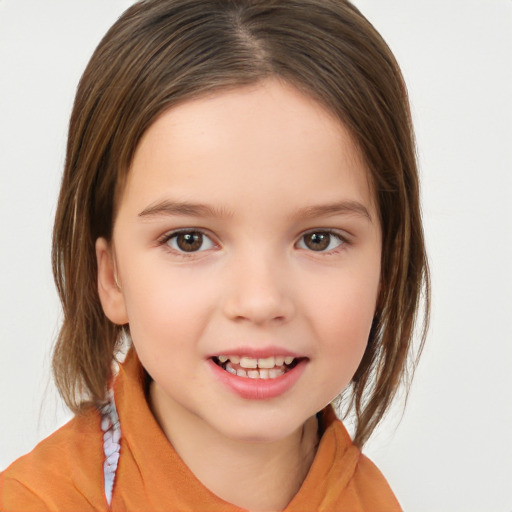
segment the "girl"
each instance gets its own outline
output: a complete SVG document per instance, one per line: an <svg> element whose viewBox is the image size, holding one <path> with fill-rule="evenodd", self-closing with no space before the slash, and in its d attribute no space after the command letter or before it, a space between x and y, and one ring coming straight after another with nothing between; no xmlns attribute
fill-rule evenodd
<svg viewBox="0 0 512 512"><path fill-rule="evenodd" d="M207 510L234 511L399 510L400 506L382 475L360 450L386 412L407 371L411 341L422 290L428 314L428 275L421 223L413 136L405 88L396 62L380 36L351 3L340 0L149 0L136 3L113 25L96 50L80 82L70 124L66 163L54 228L54 273L64 310L64 321L54 353L54 373L60 392L76 417L1 474L1 510ZM356 429L352 442L330 405L336 398L342 413L354 412ZM129 352L119 369L116 364L126 344Z"/></svg>

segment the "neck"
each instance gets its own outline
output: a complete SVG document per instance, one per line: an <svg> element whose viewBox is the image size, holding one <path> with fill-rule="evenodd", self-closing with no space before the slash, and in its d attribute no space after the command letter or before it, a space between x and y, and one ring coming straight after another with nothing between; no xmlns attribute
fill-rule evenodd
<svg viewBox="0 0 512 512"><path fill-rule="evenodd" d="M318 428L316 416L309 418L301 428L286 438L267 443L259 442L255 443L229 439L207 427L193 415L189 417L181 415L179 423L170 419L176 416L155 386L151 386L149 395L151 409L162 429L178 454L192 472L207 488L220 498L234 505L256 512L280 511L284 509L297 493L309 470L314 458L318 442Z"/></svg>

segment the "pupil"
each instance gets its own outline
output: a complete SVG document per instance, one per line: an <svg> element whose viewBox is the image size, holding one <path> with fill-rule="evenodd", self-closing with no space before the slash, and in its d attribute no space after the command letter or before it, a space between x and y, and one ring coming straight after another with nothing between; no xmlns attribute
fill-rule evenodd
<svg viewBox="0 0 512 512"><path fill-rule="evenodd" d="M192 252L197 250L201 248L202 244L202 233L186 233L178 235L177 240L177 244L180 249L186 252Z"/></svg>
<svg viewBox="0 0 512 512"><path fill-rule="evenodd" d="M330 240L330 235L325 233L313 233L305 236L305 241L306 245L311 249L315 251L319 251L324 250L328 247Z"/></svg>

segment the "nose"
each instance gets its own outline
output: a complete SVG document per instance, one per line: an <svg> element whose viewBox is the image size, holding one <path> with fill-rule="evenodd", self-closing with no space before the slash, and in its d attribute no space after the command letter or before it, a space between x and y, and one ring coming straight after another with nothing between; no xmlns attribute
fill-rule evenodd
<svg viewBox="0 0 512 512"><path fill-rule="evenodd" d="M224 302L224 313L232 320L240 322L246 321L258 325L270 323L286 323L295 315L295 306L293 298L289 272L285 264L274 257L253 254L236 262L230 272L228 292Z"/></svg>

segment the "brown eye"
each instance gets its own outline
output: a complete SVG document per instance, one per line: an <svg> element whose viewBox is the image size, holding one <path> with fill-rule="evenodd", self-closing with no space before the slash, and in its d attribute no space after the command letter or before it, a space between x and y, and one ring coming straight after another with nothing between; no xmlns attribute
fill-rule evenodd
<svg viewBox="0 0 512 512"><path fill-rule="evenodd" d="M213 247L213 243L207 236L200 232L196 231L184 231L173 234L166 243L173 249L179 252L196 252L205 250Z"/></svg>
<svg viewBox="0 0 512 512"><path fill-rule="evenodd" d="M315 232L311 232L304 235L299 242L298 247L303 249L307 249L318 252L329 251L335 249L340 246L343 242L342 238L338 235L334 233L325 231L319 231Z"/></svg>

